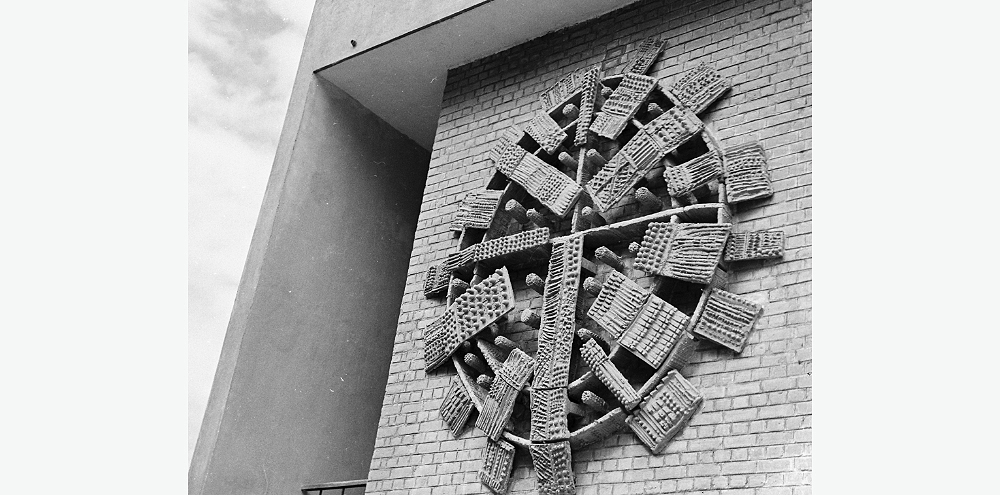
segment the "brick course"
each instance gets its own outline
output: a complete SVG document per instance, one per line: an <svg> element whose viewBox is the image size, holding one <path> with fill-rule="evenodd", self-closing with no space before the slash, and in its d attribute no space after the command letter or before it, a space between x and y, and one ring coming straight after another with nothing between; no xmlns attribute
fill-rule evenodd
<svg viewBox="0 0 1000 495"><path fill-rule="evenodd" d="M477 477L486 436L473 428L455 440L437 413L455 372L449 364L427 375L423 370L422 329L446 309L442 300L423 297L423 273L459 246L448 227L464 195L482 189L494 173L487 155L493 141L511 124L525 125L541 107L536 96L564 74L600 62L604 76L622 71L632 50L647 36L664 36L669 44L648 73L669 83L704 60L733 82L733 89L701 116L725 147L758 141L766 153L775 196L734 207L735 231L782 230L786 237L784 259L741 262L730 275L728 290L764 304L764 311L741 355L702 343L682 374L705 395L704 407L660 455L652 455L627 428L596 445L573 452L573 465L579 494L689 492L739 494L809 494L811 476L811 3L788 1L643 1L569 29L555 32L450 71L419 217L369 479L367 493L487 493ZM534 493L536 483L528 454L518 451L509 493ZM514 315L530 304L522 282ZM533 341L524 350L535 353Z"/></svg>

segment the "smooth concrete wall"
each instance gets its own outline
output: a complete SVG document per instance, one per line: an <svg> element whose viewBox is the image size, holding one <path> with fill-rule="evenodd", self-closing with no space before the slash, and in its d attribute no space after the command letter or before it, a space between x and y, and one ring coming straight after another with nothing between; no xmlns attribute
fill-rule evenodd
<svg viewBox="0 0 1000 495"><path fill-rule="evenodd" d="M310 56L320 64L312 69L331 64L374 47L415 30L490 1L486 0L371 0L363 2L335 1L317 1L311 23L316 28L310 35L318 40ZM351 45L350 40L356 41L356 46Z"/></svg>
<svg viewBox="0 0 1000 495"><path fill-rule="evenodd" d="M262 216L270 225L258 225L210 401L190 472L190 492L197 494L296 494L303 483L366 478L394 340L396 323L430 154L388 125L333 85L309 74L301 119L297 129L283 129L294 138L280 177L272 177Z"/></svg>

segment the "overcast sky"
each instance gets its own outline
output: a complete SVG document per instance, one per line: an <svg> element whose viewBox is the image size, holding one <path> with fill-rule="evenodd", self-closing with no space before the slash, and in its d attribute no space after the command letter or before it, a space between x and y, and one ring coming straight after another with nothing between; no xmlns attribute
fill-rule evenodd
<svg viewBox="0 0 1000 495"><path fill-rule="evenodd" d="M233 303L279 137L314 0L190 0L189 7L188 93L189 195L188 341L189 423L188 457L190 461L201 423Z"/></svg>

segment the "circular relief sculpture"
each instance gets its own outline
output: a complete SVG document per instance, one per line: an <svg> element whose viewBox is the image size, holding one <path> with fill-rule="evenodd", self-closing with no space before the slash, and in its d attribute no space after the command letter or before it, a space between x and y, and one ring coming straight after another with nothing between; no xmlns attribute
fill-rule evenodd
<svg viewBox="0 0 1000 495"><path fill-rule="evenodd" d="M763 307L749 299L726 291L727 274L744 260L782 257L784 239L781 230L736 233L731 214L735 204L772 195L763 150L755 144L723 149L699 115L731 88L730 82L704 63L676 78L670 85L645 75L666 42L649 38L639 45L624 73L601 78L598 65L565 76L539 96L542 108L523 130L513 126L498 137L489 155L497 171L485 189L468 195L460 205L451 229L461 233L459 249L429 269L424 284L427 297L447 297L448 309L424 327L424 361L428 372L451 360L457 373L439 411L455 437L462 435L476 409L475 426L487 436L480 478L495 493L506 493L516 449L529 452L542 494L575 494L572 453L627 428L657 455L701 407L702 395L682 374L687 359L700 340L741 352Z"/></svg>

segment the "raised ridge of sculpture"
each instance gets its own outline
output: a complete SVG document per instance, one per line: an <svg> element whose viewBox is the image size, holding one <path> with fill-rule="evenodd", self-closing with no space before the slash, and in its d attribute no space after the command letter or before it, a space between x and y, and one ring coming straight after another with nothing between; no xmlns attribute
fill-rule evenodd
<svg viewBox="0 0 1000 495"><path fill-rule="evenodd" d="M569 364L575 330L575 317L580 279L580 273L583 245L583 237L572 237L562 241L554 242L550 260L543 299L541 326L538 331L538 350L536 354L537 367L533 384L533 388L549 388L564 387L568 384Z"/></svg>
<svg viewBox="0 0 1000 495"><path fill-rule="evenodd" d="M577 123L574 140L574 146L584 146L587 144L589 131L594 118L596 99L600 85L599 74L599 68L596 65L585 72L583 79L581 91L581 102L577 119Z"/></svg>
<svg viewBox="0 0 1000 495"><path fill-rule="evenodd" d="M633 409L641 399L625 377L594 340L590 340L581 345L581 356L602 383L610 390L626 409Z"/></svg>

